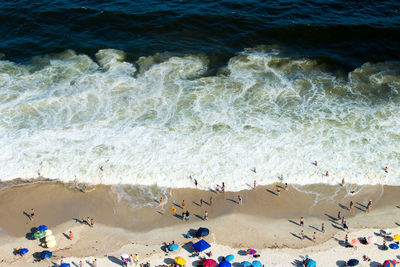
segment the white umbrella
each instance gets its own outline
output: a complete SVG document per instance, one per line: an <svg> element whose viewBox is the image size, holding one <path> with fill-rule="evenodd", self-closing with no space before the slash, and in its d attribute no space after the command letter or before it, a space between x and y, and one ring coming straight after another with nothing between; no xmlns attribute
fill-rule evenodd
<svg viewBox="0 0 400 267"><path fill-rule="evenodd" d="M121 257L124 259L128 259L129 257L129 255L125 253L126 254L122 254Z"/></svg>
<svg viewBox="0 0 400 267"><path fill-rule="evenodd" d="M48 242L46 242L46 246L49 248L52 248L56 246L56 241L55 240L51 240Z"/></svg>
<svg viewBox="0 0 400 267"><path fill-rule="evenodd" d="M53 235L49 235L45 237L45 241L48 242L52 240L55 240L55 236Z"/></svg>
<svg viewBox="0 0 400 267"><path fill-rule="evenodd" d="M49 230L45 230L46 236L52 235L52 231L48 229Z"/></svg>

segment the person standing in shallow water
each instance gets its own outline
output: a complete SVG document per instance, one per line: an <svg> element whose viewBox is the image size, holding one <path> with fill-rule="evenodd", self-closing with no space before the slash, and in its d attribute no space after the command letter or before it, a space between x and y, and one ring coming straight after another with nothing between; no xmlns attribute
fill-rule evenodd
<svg viewBox="0 0 400 267"><path fill-rule="evenodd" d="M255 179L253 185L254 185L253 189L256 190L256 184L257 186L256 181Z"/></svg>

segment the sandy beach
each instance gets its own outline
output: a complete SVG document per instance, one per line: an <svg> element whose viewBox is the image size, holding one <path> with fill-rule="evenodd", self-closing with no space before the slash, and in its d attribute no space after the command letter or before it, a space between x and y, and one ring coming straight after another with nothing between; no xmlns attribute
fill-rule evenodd
<svg viewBox="0 0 400 267"><path fill-rule="evenodd" d="M362 262L362 255L367 255L373 260L364 266L377 266L386 259L395 259L398 251L390 249L384 251L380 249L383 239L379 235L377 245L361 245L357 248L345 248L344 241L346 233L337 217L338 210L344 216L349 228L349 240L379 234L380 230L386 230L394 234L400 233L398 221L400 196L400 187L392 186L359 186L353 185L339 186L318 185L302 186L289 186L287 191L282 184L259 186L256 190L248 189L238 192L218 193L212 190L198 190L193 188L179 189L169 189L169 196L160 204L157 198L151 205L134 209L126 199L119 199L110 186L98 185L84 193L60 183L37 183L29 185L11 187L0 191L0 266L54 266L62 260L76 264L82 259L86 266L96 258L99 266L124 266L119 256L123 253L133 254L138 253L142 264L151 261L151 266L171 263L174 257L179 255L188 260L187 266L199 264L198 257L189 257L191 250L191 242L196 242L196 238L187 240L183 235L202 226L210 229L210 235L204 239L211 244L212 258L218 261L219 257L234 254L236 258L234 263L252 259L247 255L242 255L244 250L252 248L261 256L257 259L267 266L296 266L306 254L317 261L318 266L343 266L344 261L355 258ZM55 254L51 259L35 262L32 254L43 250L38 240L29 240L29 234L33 228L43 224L47 225L53 232L57 241L57 246L50 250ZM178 251L165 255L164 245L173 241L182 246ZM93 228L81 223L80 219L87 216L95 219ZM13 255L14 249L25 247L30 249L26 256ZM34 219L30 220L24 213L32 208L36 209ZM183 221L180 214L187 209L190 213L190 221ZM373 200L372 212L366 213L366 207L368 200ZM66 236L70 230L75 234L73 240L69 240ZM350 213L348 207L351 200L354 204L354 212ZM304 217L304 227L299 226L300 217ZM305 240L300 239L300 230L304 230ZM320 231L322 222L326 228L325 234ZM209 212L209 220L204 220L205 211ZM243 200L243 204L239 206L238 199L239 194ZM280 195L276 190L276 186L282 186ZM316 241L311 240L315 231ZM205 201L200 207L200 199ZM181 207L185 199L185 209ZM174 214L172 206L177 210Z"/></svg>

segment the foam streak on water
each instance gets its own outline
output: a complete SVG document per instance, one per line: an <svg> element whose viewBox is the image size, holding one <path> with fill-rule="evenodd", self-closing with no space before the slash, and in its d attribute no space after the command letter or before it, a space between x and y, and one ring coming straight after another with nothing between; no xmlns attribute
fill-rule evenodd
<svg viewBox="0 0 400 267"><path fill-rule="evenodd" d="M400 76L398 62L367 63L347 74L334 74L315 61L305 58L283 58L278 52L263 46L245 51L230 59L226 66L215 76L205 76L209 60L205 55L191 55L176 57L157 54L151 57L141 58L135 63L124 61L124 52L113 50L100 50L94 59L68 51L59 55L34 58L31 65L21 65L5 60L0 61L0 180L9 180L17 177L28 178L36 176L39 169L42 176L65 181L77 180L91 183L156 185L168 187L180 187L193 186L188 175L194 175L203 189L225 181L230 191L246 188L255 179L261 184L274 183L282 173L288 183L336 183L344 177L348 183L369 184L400 184L400 111L399 98ZM389 166L389 175L382 171L383 166ZM310 163L318 159L318 168ZM256 175L249 170L257 166ZM328 170L330 174L328 178L322 175Z"/></svg>

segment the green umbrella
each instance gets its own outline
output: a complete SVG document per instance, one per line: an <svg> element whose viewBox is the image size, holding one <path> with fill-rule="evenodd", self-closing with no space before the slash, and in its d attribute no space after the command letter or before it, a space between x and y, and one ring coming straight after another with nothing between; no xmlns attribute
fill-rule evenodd
<svg viewBox="0 0 400 267"><path fill-rule="evenodd" d="M45 237L46 235L47 234L43 231L36 231L33 235L33 236L35 239L39 239Z"/></svg>

